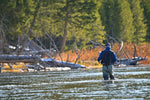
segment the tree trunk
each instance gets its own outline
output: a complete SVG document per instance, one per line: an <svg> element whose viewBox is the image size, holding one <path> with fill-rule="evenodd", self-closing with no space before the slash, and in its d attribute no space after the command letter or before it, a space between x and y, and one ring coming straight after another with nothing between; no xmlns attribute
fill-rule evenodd
<svg viewBox="0 0 150 100"><path fill-rule="evenodd" d="M3 54L4 50L5 41L5 37L4 33L1 33L0 44L0 52L2 52Z"/></svg>
<svg viewBox="0 0 150 100"><path fill-rule="evenodd" d="M3 32L0 37L0 52L4 51L3 50L3 41L4 43L3 38Z"/></svg>
<svg viewBox="0 0 150 100"><path fill-rule="evenodd" d="M64 50L66 42L67 36L67 28L66 30L67 25L67 21L65 22L65 26L64 33L62 43L60 52L62 53Z"/></svg>
<svg viewBox="0 0 150 100"><path fill-rule="evenodd" d="M62 43L60 52L62 53L64 50L66 42L67 36L67 31L68 19L68 13L69 15L68 10L68 0L65 2L67 2L66 5L67 6L66 9L67 12L65 18L67 19L65 20L64 33Z"/></svg>

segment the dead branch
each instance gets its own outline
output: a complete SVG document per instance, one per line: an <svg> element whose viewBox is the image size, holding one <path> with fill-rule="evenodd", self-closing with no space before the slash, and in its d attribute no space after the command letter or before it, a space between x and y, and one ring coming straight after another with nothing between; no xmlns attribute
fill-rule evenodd
<svg viewBox="0 0 150 100"><path fill-rule="evenodd" d="M39 0L39 2L37 4L34 14L32 22L29 28L29 30L27 34L25 35L30 36L31 34L31 32L35 22L38 12L40 8L41 0ZM25 40L22 47L20 51L20 53L21 55L29 39L27 38L29 37L25 37Z"/></svg>
<svg viewBox="0 0 150 100"><path fill-rule="evenodd" d="M58 53L60 57L62 62L63 62L63 60L61 54L56 45L54 41L51 36L47 33L45 33L50 39L51 40L54 47Z"/></svg>
<svg viewBox="0 0 150 100"><path fill-rule="evenodd" d="M86 37L86 39L90 41L91 43L101 46L103 48L105 47L99 43L93 41Z"/></svg>
<svg viewBox="0 0 150 100"><path fill-rule="evenodd" d="M79 55L78 56L75 61L75 65L76 63L80 57L81 51L79 50L77 50L76 46L77 48L76 40L75 38L75 44L74 49L76 53L76 55ZM79 52L80 53L78 53L78 52Z"/></svg>

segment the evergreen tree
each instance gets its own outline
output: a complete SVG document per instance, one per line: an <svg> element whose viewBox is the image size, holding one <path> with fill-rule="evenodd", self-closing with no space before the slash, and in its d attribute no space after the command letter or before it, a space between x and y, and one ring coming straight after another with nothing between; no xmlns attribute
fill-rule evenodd
<svg viewBox="0 0 150 100"><path fill-rule="evenodd" d="M105 33L116 38L120 38L126 42L132 42L139 43L144 42L146 36L146 40L150 41L150 0L92 0L74 0L76 1L70 0L0 0L0 19L1 21L0 26L0 31L1 37L7 37L8 42L12 43L17 42L17 38L19 34L28 34L30 38L34 35L28 31L30 27L37 37L41 37L45 34L42 33L48 32L55 39L56 43L59 47L63 53L63 49L68 49L69 47L74 45L74 41L78 42L77 43L78 47L88 47L92 45L92 43L88 41L91 40L101 43L108 37L104 37ZM144 11L144 16L143 14ZM66 45L67 42L67 47Z"/></svg>
<svg viewBox="0 0 150 100"><path fill-rule="evenodd" d="M102 5L102 2L99 0L95 0L96 6L95 10L93 12L93 16L94 14L96 19L93 23L89 24L92 25L89 29L89 33L87 34L88 38L89 38L94 41L98 43L101 43L101 45L106 38L105 37L106 32L104 31L102 30L104 30L104 26L102 24L101 17L101 13L100 15L99 11Z"/></svg>
<svg viewBox="0 0 150 100"><path fill-rule="evenodd" d="M120 10L121 23L120 21L121 30L120 33L121 31L121 39L124 41L128 42L132 42L133 37L134 35L135 29L133 23L133 13L131 11L130 6L127 0L118 0L118 2L120 5L120 9L117 10Z"/></svg>
<svg viewBox="0 0 150 100"><path fill-rule="evenodd" d="M4 23L7 28L6 27L5 31L6 29L5 34L9 39L6 40L10 40L10 43L14 43L12 41L18 40L15 38L19 35L17 34L21 34L25 33L26 29L27 29L30 22L29 19L31 18L30 15L32 15L32 10L34 9L34 5L32 0L1 0L0 3L0 19L2 18L6 18L4 19L8 21L4 21L6 22Z"/></svg>
<svg viewBox="0 0 150 100"><path fill-rule="evenodd" d="M121 31L119 30L121 30L120 27L120 20L121 20L119 4L117 0L102 0L102 6L100 10L99 11L102 17L100 18L102 18L102 22L105 27L105 29L106 33L110 35L111 36L118 38L120 38Z"/></svg>
<svg viewBox="0 0 150 100"><path fill-rule="evenodd" d="M85 41L85 38L84 38L89 31L92 24L96 19L97 16L95 16L96 8L96 0L76 0L78 1L67 0L61 1L63 0L59 1L57 1L56 0L55 5L59 4L55 10L57 12L54 15L53 19L55 20L55 23L59 23L59 30L61 34L63 31L63 35L62 33L63 40L61 42L61 52L63 52L68 36L71 36L73 39L74 37L79 41ZM81 43L82 45L82 42Z"/></svg>
<svg viewBox="0 0 150 100"><path fill-rule="evenodd" d="M24 33L23 31L26 25L30 24L29 23L28 18L29 20L31 13L32 15L32 9L33 11L32 7L34 7L33 2L32 0L5 0L3 1L4 0L0 1L0 10L2 18L4 15L5 17L8 21L8 23L6 23L8 28L9 28L9 32L7 32L14 35L16 34L20 34Z"/></svg>
<svg viewBox="0 0 150 100"><path fill-rule="evenodd" d="M141 2L143 9L144 7L144 15L147 26L148 30L147 28L146 40L149 41L150 41L150 16L149 18L150 14L150 0L142 0L142 4Z"/></svg>
<svg viewBox="0 0 150 100"><path fill-rule="evenodd" d="M133 15L131 11L130 6L127 0L103 0L103 4L101 9L100 12L102 16L103 25L105 26L105 29L107 33L108 34L112 36L117 38L121 38L124 41L128 42L132 42L132 38L135 30L133 24Z"/></svg>
<svg viewBox="0 0 150 100"><path fill-rule="evenodd" d="M133 42L137 43L141 43L145 41L146 31L146 24L144 23L144 19L143 10L140 6L141 1L139 0L129 0L130 6L131 4L131 8L133 15L133 17L134 21L133 21L136 31L135 30L134 35Z"/></svg>

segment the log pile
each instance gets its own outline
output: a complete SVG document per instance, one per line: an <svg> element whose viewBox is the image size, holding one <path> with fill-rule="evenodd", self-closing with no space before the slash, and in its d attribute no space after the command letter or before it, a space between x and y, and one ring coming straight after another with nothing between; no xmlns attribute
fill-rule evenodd
<svg viewBox="0 0 150 100"><path fill-rule="evenodd" d="M67 68L65 67L72 69L85 68L85 66L77 64L76 64L69 62L56 61L55 59L49 58L41 58L41 56L24 55L0 55L0 63L15 63L19 62L28 63L28 65L26 65L26 66L28 70L28 71L32 69L35 71L39 71L43 70L46 71L46 69L56 69L56 66L60 71L60 67L63 71L62 67L63 68ZM9 67L12 68L12 66ZM1 71L1 67L0 69Z"/></svg>

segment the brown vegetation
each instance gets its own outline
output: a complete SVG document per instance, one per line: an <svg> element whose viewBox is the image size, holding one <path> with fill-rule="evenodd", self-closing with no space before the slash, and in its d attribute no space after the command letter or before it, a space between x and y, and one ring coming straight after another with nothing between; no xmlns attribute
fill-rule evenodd
<svg viewBox="0 0 150 100"><path fill-rule="evenodd" d="M98 68L102 66L102 65L97 62L97 59L99 55L99 51L100 52L104 49L101 47L96 47L98 48L84 50L80 51L78 49L78 54L80 54L80 58L78 59L77 63L84 65L88 68ZM116 53L117 57L123 58L127 58L126 53L130 59L131 58L132 58L134 54L134 50L135 50L134 48L135 44L126 44L128 43L124 44L123 50L119 53L116 52L120 49L119 48L117 44L115 44L112 46L112 50ZM136 45L136 49L137 53L136 56L138 56L145 57L146 55L147 60L143 61L141 61L141 64L150 64L150 44L143 43L143 44ZM25 71L27 71L25 65L22 63L20 63L16 65L13 65L13 69L9 68L11 67L7 65L9 64L5 64L3 70L2 68L2 73L5 72L20 72L23 70L19 70L22 69L26 69L24 70L23 71L27 72ZM70 51L62 53L61 56L63 59L63 61L75 62L78 57L78 56L74 50L70 50ZM62 60L58 56L56 60Z"/></svg>
<svg viewBox="0 0 150 100"><path fill-rule="evenodd" d="M134 54L134 50L135 50L134 46L136 46L136 55L134 56L145 57L148 59L144 61L141 61L142 64L150 64L150 44L145 44L147 43L140 44L138 45L129 43L125 43L123 48L124 49L120 51L122 52L117 53L119 49L119 46L116 44L115 43L112 47L112 50L116 53L117 57L122 58L132 58ZM97 66L101 66L102 65L98 64L97 59L100 51L104 50L103 49L102 47L97 47L97 48L85 50L79 51L77 52L80 52L80 59L78 61L79 64L82 64L86 66L87 67L95 65ZM75 52L74 50L70 50L70 51L63 53L61 55L63 59L63 61L66 61L75 62L75 61L78 56ZM58 59L59 60L60 60L59 56ZM126 56L127 54L128 56L128 57Z"/></svg>
<svg viewBox="0 0 150 100"><path fill-rule="evenodd" d="M4 63L4 67L2 69L2 73L9 72L26 72L27 70L27 69L24 63L18 63L16 64L17 65L13 64L11 69L10 66L6 63Z"/></svg>

